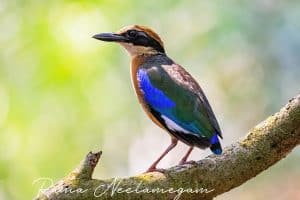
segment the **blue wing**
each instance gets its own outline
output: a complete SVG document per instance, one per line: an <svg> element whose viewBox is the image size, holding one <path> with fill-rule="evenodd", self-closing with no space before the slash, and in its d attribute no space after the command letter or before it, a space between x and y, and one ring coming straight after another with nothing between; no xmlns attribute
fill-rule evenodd
<svg viewBox="0 0 300 200"><path fill-rule="evenodd" d="M142 68L138 70L137 75L138 80L140 89L143 95L143 97L146 103L154 113L153 114L157 117L159 121L163 121L163 123L170 132L172 132L177 138L190 145L195 145L201 148L204 148L210 146L211 150L216 154L221 154L222 150L219 141L217 132L213 134L208 138L203 135L200 130L196 125L189 121L184 121L180 119L177 115L176 108L176 102L170 98L162 91L157 88L152 84L148 74L147 70Z"/></svg>
<svg viewBox="0 0 300 200"><path fill-rule="evenodd" d="M154 109L163 114L170 114L171 109L177 105L161 91L153 86L147 74L147 71L141 68L138 72L138 78L140 86L140 88L143 93L144 98L147 104L153 107Z"/></svg>
<svg viewBox="0 0 300 200"><path fill-rule="evenodd" d="M181 128L181 131L185 131L187 133L193 134L197 136L201 136L201 132L193 123L189 123L181 121L174 111L176 106L176 103L167 96L160 90L153 86L149 78L145 69L141 69L139 70L138 71L138 77L141 91L143 92L143 96L145 100L148 105L162 116L164 117L164 121L168 120L172 120L175 124L172 125L174 126L178 125L177 126Z"/></svg>

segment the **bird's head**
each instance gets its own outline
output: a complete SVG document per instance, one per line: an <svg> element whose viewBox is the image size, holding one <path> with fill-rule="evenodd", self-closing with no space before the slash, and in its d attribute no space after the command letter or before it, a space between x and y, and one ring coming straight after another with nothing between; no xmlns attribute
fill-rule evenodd
<svg viewBox="0 0 300 200"><path fill-rule="evenodd" d="M165 53L165 52L162 40L160 39L159 35L149 28L144 26L136 25L132 25L134 26L128 26L123 28L116 32L112 33L102 33L94 35L93 38L104 41L111 42L116 42L122 45L128 51L131 56L144 55L152 54Z"/></svg>

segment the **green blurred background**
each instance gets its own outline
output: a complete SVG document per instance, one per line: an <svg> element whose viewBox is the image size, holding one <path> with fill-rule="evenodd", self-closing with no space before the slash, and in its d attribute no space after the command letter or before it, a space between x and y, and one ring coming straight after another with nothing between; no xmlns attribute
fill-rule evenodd
<svg viewBox="0 0 300 200"><path fill-rule="evenodd" d="M292 97L299 93L300 78L300 2L296 0L212 1L179 1L173 0L157 1L127 1L117 0L75 1L1 0L0 5L0 190L0 200L32 199L37 193L40 186L32 182L41 177L48 177L56 181L63 177L75 167L89 150L103 150L104 154L95 174L95 178L121 177L143 172L169 143L168 135L154 125L141 110L131 87L129 72L129 57L121 47L94 40L90 37L98 32L114 31L126 25L141 24L153 27L161 36L165 42L167 53L194 75L205 91L213 107L224 134L223 146L234 142L245 135L248 130L269 115L277 111ZM229 199L257 200L270 199L300 199L300 174L299 167L300 151L298 147L285 159L246 184L217 198L218 200ZM187 148L184 144L180 146L164 159L160 166L165 167L174 165ZM209 151L194 150L192 159L202 159Z"/></svg>

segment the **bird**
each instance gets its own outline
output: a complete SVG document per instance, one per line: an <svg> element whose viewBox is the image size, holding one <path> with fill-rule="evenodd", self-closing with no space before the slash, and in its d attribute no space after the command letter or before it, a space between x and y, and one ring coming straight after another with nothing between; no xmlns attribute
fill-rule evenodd
<svg viewBox="0 0 300 200"><path fill-rule="evenodd" d="M179 164L181 165L195 161L187 161L190 154L195 147L202 149L210 148L213 153L217 155L222 154L222 148L220 142L220 137L222 140L222 133L220 127L213 111L202 89L195 79L180 65L167 56L163 42L159 35L150 28L142 25L132 25L121 28L119 31L102 33L94 35L93 38L101 41L118 43L126 49L131 58L131 67L130 67L132 83L139 102L146 113L153 122L168 133L171 138L171 143L166 149L153 163L146 172L159 171L158 164L177 144L179 140L189 146L188 150L180 160Z"/></svg>

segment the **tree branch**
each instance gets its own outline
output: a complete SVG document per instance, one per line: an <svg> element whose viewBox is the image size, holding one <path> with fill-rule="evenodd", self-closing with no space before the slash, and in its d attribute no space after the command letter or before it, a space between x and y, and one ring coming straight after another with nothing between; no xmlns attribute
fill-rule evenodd
<svg viewBox="0 0 300 200"><path fill-rule="evenodd" d="M269 117L251 130L245 138L225 148L224 153L220 156L211 155L202 160L198 161L194 164L189 164L182 166L177 166L167 169L165 173L154 172L121 179L115 179L101 180L91 179L92 172L100 157L101 152L95 154L89 153L79 166L65 178L49 188L39 192L37 200L57 200L70 199L74 200L78 199L83 200L87 199L91 200L98 199L143 199L148 200L171 199L178 198L187 200L198 199L209 200L244 183L261 172L265 170L283 158L296 146L300 143L300 94L298 96L290 100L288 104L277 113Z"/></svg>

